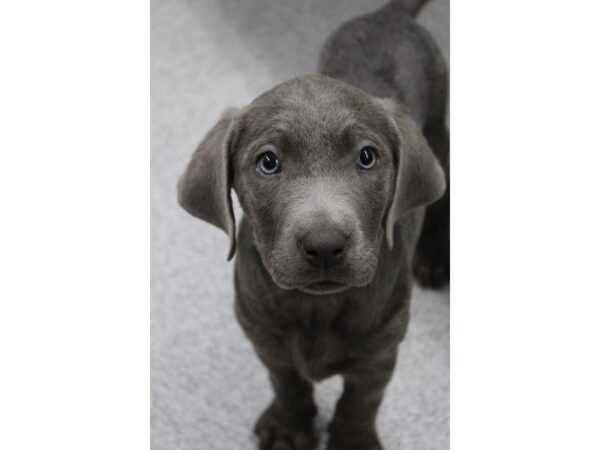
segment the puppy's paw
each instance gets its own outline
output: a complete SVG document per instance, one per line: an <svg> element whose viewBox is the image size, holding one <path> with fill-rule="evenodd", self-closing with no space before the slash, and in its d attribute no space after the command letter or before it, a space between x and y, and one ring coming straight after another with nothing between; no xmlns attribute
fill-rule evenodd
<svg viewBox="0 0 600 450"><path fill-rule="evenodd" d="M332 435L329 440L327 450L384 450L376 435L365 437L361 437L353 438L349 435L342 437L339 435Z"/></svg>
<svg viewBox="0 0 600 450"><path fill-rule="evenodd" d="M291 419L284 413L273 405L265 410L257 422L254 431L258 439L258 450L313 450L315 445L315 440L312 431L312 417L300 421Z"/></svg>
<svg viewBox="0 0 600 450"><path fill-rule="evenodd" d="M370 445L368 444L361 444L350 446L339 446L335 444L329 444L326 450L384 450L382 446L378 443L374 443Z"/></svg>
<svg viewBox="0 0 600 450"><path fill-rule="evenodd" d="M449 244L446 239L434 239L432 240L422 239L419 243L413 262L413 273L418 283L422 286L428 288L438 289L442 288L450 282L450 255Z"/></svg>
<svg viewBox="0 0 600 450"><path fill-rule="evenodd" d="M374 427L369 427L365 428L362 426L334 419L329 426L329 437L327 450L384 450L380 442Z"/></svg>

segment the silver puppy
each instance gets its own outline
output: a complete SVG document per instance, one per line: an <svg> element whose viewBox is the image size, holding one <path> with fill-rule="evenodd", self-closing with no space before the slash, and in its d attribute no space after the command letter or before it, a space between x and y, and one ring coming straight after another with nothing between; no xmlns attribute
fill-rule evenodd
<svg viewBox="0 0 600 450"><path fill-rule="evenodd" d="M189 213L223 229L231 240L229 259L238 251L235 265L236 315L268 371L276 395L255 426L259 449L312 449L315 441L311 426L317 409L312 397L312 382L338 373L343 375L345 386L330 427L329 449L382 449L375 427L375 417L396 361L397 348L407 329L414 252L420 260L420 279L434 285L447 277L447 199L430 207L425 220L425 206L440 200L446 190L447 144L445 121L447 82L445 64L431 37L412 20L423 2L392 2L382 10L344 25L326 43L321 54L320 75L302 76L276 86L244 108L227 111L199 145L178 185L179 202ZM234 188L245 213L237 237L230 192Z"/></svg>

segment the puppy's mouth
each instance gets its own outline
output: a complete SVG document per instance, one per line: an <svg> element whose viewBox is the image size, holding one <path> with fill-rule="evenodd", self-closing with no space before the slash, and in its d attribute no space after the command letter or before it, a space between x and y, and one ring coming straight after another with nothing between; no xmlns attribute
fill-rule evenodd
<svg viewBox="0 0 600 450"><path fill-rule="evenodd" d="M315 295L321 295L332 294L344 291L350 287L349 285L338 282L327 280L324 280L316 282L298 288L303 292Z"/></svg>

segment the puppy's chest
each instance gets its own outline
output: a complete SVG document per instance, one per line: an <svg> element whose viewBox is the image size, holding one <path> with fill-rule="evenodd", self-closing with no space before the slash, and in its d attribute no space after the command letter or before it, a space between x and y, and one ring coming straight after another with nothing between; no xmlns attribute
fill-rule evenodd
<svg viewBox="0 0 600 450"><path fill-rule="evenodd" d="M331 330L308 331L300 328L296 328L291 332L287 341L287 349L294 364L299 371L305 378L319 380L327 377L344 370L348 364L350 359L348 352L347 343L345 339Z"/></svg>
<svg viewBox="0 0 600 450"><path fill-rule="evenodd" d="M351 325L358 320L350 311L327 311L317 307L305 315L300 315L290 328L286 340L286 349L294 364L303 376L310 379L318 380L346 370L351 367L356 358L357 347L354 334L358 331Z"/></svg>

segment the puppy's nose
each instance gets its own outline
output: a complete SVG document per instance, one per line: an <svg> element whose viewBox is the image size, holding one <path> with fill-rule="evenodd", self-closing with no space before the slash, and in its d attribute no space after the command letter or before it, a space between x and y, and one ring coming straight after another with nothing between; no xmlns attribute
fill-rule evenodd
<svg viewBox="0 0 600 450"><path fill-rule="evenodd" d="M323 269L328 269L338 264L342 261L347 240L346 236L337 228L329 226L323 226L310 231L299 241L300 248L308 262L314 266Z"/></svg>

